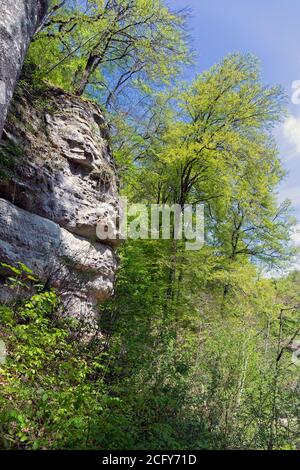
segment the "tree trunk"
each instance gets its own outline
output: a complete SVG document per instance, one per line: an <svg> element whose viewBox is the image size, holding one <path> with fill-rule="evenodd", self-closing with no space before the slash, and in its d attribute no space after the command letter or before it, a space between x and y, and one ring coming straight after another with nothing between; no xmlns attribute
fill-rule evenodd
<svg viewBox="0 0 300 470"><path fill-rule="evenodd" d="M1 137L9 105L19 76L28 47L35 32L46 14L48 6L48 0L0 0L0 137Z"/></svg>
<svg viewBox="0 0 300 470"><path fill-rule="evenodd" d="M90 55L87 62L83 75L77 90L76 91L76 95L81 97L84 92L87 85L88 85L91 74L94 72L95 68L99 65L100 61L100 57L97 55Z"/></svg>

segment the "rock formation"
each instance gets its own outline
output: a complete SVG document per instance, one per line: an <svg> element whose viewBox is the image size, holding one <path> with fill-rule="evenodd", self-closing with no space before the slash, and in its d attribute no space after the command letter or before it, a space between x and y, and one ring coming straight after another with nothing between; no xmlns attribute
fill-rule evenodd
<svg viewBox="0 0 300 470"><path fill-rule="evenodd" d="M66 311L70 315L87 320L93 324L97 313L96 303L107 298L113 294L115 273L117 265L113 247L118 241L114 238L101 243L96 237L96 226L99 219L108 226L115 225L112 215L118 204L117 187L114 163L110 149L108 131L100 108L95 104L81 99L57 89L46 89L35 97L25 92L19 93L13 103L4 132L1 148L1 170L3 175L0 184L0 259L9 264L24 263L44 282L60 290ZM2 299L9 300L10 293L4 286L0 291Z"/></svg>
<svg viewBox="0 0 300 470"><path fill-rule="evenodd" d="M48 0L0 0L0 138L1 136L7 112L23 63L27 49L31 39L46 13L48 6Z"/></svg>

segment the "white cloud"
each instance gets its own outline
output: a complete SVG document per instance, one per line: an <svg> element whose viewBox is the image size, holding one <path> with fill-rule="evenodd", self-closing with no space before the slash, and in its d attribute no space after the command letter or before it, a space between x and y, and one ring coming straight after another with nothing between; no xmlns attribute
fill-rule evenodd
<svg viewBox="0 0 300 470"><path fill-rule="evenodd" d="M273 133L278 145L283 163L289 166L293 162L300 162L300 116L290 115L284 120L284 122L275 128Z"/></svg>
<svg viewBox="0 0 300 470"><path fill-rule="evenodd" d="M297 118L293 116L289 116L285 121L283 125L283 135L288 142L294 149L297 154L300 154L300 118Z"/></svg>
<svg viewBox="0 0 300 470"><path fill-rule="evenodd" d="M285 199L290 199L295 212L299 219L300 209L300 115L289 115L280 127L278 127L275 132L275 136L278 146L284 167L287 171L287 175L279 187L279 198L281 201Z"/></svg>

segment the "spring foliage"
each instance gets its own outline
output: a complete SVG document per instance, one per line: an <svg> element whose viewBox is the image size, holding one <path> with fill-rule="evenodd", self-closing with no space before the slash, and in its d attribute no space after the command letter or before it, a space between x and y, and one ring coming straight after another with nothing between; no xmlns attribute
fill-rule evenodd
<svg viewBox="0 0 300 470"><path fill-rule="evenodd" d="M0 399L1 447L22 449L296 449L299 445L299 365L292 357L294 343L299 333L299 273L263 276L264 269L287 268L295 253L290 241L293 224L288 200L279 205L276 190L284 175L272 131L284 114L284 96L280 87L267 87L261 80L258 61L250 55L232 54L209 70L197 75L191 84L179 82L178 73L190 60L184 29L184 13L173 13L162 1L126 0L82 2L79 9L71 2L56 2L30 49L21 86L37 88L46 81L89 99L94 99L104 106L112 127L112 141L122 183L121 190L132 202L171 204L203 203L205 207L206 229L204 249L193 252L185 251L183 242L171 240L128 241L119 249L120 265L115 298L99 307L101 337L87 344L77 341L80 325L59 316L59 293L45 290L26 266L8 267L0 278L13 289L28 288L34 291L30 301L0 306L0 335L8 350L7 362L0 365L1 395Z"/></svg>

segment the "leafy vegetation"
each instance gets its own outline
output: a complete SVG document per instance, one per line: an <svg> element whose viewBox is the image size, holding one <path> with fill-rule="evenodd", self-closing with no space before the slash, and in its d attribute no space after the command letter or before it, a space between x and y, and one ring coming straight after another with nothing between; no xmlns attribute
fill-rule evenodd
<svg viewBox="0 0 300 470"><path fill-rule="evenodd" d="M272 131L283 115L285 97L280 87L267 87L261 80L258 61L250 55L233 54L195 78L192 84L181 83L178 78L181 67L191 62L185 38L184 14L171 12L163 1L125 0L96 0L75 8L72 2L53 2L53 8L33 43L28 55L25 75L31 74L33 87L39 87L44 80L102 104L113 127L112 141L122 183L122 192L132 202L181 205L201 203L205 205L206 244L200 251L186 251L184 241L174 240L128 241L119 249L120 265L115 298L100 307L99 338L87 344L77 341L79 324L61 317L58 293L46 290L23 264L16 267L2 266L11 288L29 288L34 290L30 301L0 306L1 324L0 333L9 353L5 364L0 365L2 392L0 399L2 448L51 449L293 449L299 448L299 363L292 360L294 343L300 333L299 272L286 273L296 253L290 242L294 222L288 201L278 204L276 190L284 175ZM21 86L29 86L26 75Z"/></svg>

